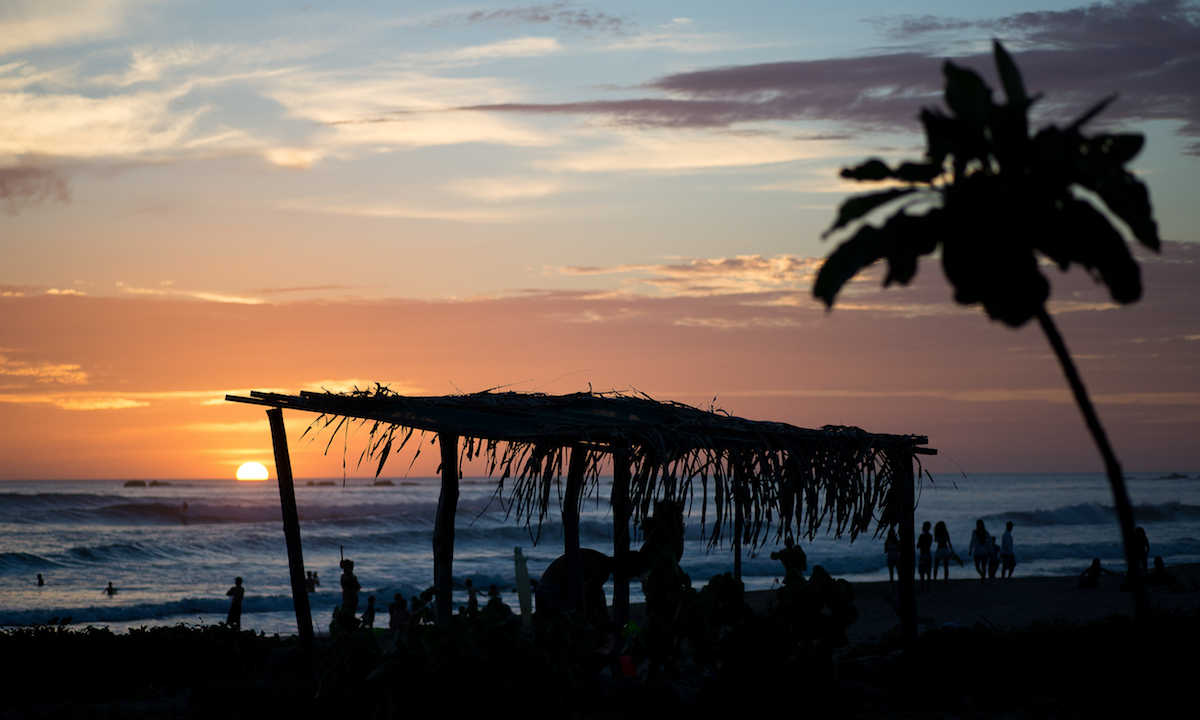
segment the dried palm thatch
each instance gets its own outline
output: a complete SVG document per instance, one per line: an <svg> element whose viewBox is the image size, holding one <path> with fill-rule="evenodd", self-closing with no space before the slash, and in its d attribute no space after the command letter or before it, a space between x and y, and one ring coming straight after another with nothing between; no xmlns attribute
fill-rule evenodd
<svg viewBox="0 0 1200 720"><path fill-rule="evenodd" d="M551 508L553 493L563 503L562 484L567 449L586 452L584 489L578 502L597 495L604 456L618 453L630 466L629 498L635 524L650 516L654 501L675 500L691 510L699 504L702 531L715 548L741 529L740 544L751 547L797 535L811 538L821 530L853 539L876 521L876 532L899 522L898 512L890 510L898 483L908 477L904 466L914 454L929 454L926 436L871 434L854 427L827 426L815 431L782 423L754 421L641 395L589 392L558 396L528 393L494 392L435 397L408 397L380 386L341 394L303 392L298 396L253 392L250 398L227 396L227 400L321 413L305 432L329 432L330 442L353 421L369 426L368 441L358 461L375 460L377 477L389 458L417 438L418 450L426 434L452 433L463 437L460 461L483 458L490 477L498 474L497 495L509 499L509 513L536 534Z"/></svg>

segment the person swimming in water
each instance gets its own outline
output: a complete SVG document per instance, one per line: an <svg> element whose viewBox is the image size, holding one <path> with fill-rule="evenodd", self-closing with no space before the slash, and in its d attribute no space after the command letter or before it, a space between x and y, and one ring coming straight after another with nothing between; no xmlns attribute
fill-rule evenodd
<svg viewBox="0 0 1200 720"><path fill-rule="evenodd" d="M117 589L113 585L111 581L109 581L107 586L102 592L106 593L110 597L117 593Z"/></svg>

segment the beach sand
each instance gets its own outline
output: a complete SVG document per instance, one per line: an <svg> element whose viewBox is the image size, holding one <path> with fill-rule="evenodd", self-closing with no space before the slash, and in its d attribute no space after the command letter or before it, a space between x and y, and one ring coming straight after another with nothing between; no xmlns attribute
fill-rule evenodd
<svg viewBox="0 0 1200 720"><path fill-rule="evenodd" d="M980 623L1004 627L1023 627L1039 621L1062 621L1079 624L1098 620L1112 614L1133 615L1133 594L1119 590L1122 577L1115 575L1103 575L1099 589L1078 589L1076 577L1018 577L989 579L982 585L971 567L952 568L950 581L937 580L931 590L916 589L917 614L921 630L953 623L959 626L970 626ZM854 583L856 607L860 618L846 633L851 644L875 642L892 632L899 632L899 617L894 607L898 593L888 582ZM1151 605L1156 609L1188 609L1200 607L1200 592L1171 592L1164 588L1150 588ZM1170 573L1185 586L1200 582L1200 564L1171 566ZM771 599L769 592L753 593L752 606L760 610Z"/></svg>
<svg viewBox="0 0 1200 720"><path fill-rule="evenodd" d="M1102 575L1100 588L1086 590L1077 588L1077 577L1021 577L989 579L982 585L972 567L954 567L949 581L937 580L931 590L917 589L916 600L920 631L952 623L965 628L979 623L1003 627L1024 627L1040 621L1060 621L1083 624L1114 614L1134 615L1132 593L1120 591L1121 576ZM859 618L846 632L851 645L876 642L899 629L896 588L885 582L853 583ZM1150 588L1150 598L1154 609L1190 609L1200 607L1200 592L1171 592L1164 588ZM1170 566L1169 571L1183 586L1200 587L1200 564ZM775 590L746 593L747 602L758 612L765 610L774 598ZM644 605L631 605L631 619L639 623L644 617Z"/></svg>

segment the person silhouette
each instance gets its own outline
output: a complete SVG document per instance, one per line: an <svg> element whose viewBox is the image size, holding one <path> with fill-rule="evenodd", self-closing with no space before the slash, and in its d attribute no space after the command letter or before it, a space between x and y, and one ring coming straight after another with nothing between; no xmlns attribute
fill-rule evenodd
<svg viewBox="0 0 1200 720"><path fill-rule="evenodd" d="M237 630L241 630L240 620L244 590L242 586L243 580L241 577L236 577L234 586L229 589L226 594L231 597L231 603L226 622L228 626Z"/></svg>
<svg viewBox="0 0 1200 720"><path fill-rule="evenodd" d="M922 532L917 541L918 557L918 568L920 579L920 585L922 589L928 589L931 585L931 581L932 555L931 551L933 538L930 532L931 523L927 521L923 523Z"/></svg>
<svg viewBox="0 0 1200 720"><path fill-rule="evenodd" d="M952 543L946 526L944 521L939 521L934 527L934 540L938 546L934 554L933 571L933 578L936 578L937 571L939 564L944 564L944 580L948 583L950 561L954 553Z"/></svg>
<svg viewBox="0 0 1200 720"><path fill-rule="evenodd" d="M475 587L471 578L467 578L465 581L465 588L468 594L467 612L473 614L478 612L478 589Z"/></svg>
<svg viewBox="0 0 1200 720"><path fill-rule="evenodd" d="M990 549L989 540L990 536L986 531L983 519L978 519L976 528L972 533L968 552L973 557L976 569L980 577L981 583L985 581L989 553Z"/></svg>
<svg viewBox="0 0 1200 720"><path fill-rule="evenodd" d="M1141 567L1143 575L1147 574L1148 568L1150 545L1145 530L1141 526L1137 526L1134 532L1134 546L1138 553L1138 562Z"/></svg>
<svg viewBox="0 0 1200 720"><path fill-rule="evenodd" d="M894 583L894 571L900 560L900 546L898 538L894 529L890 529L885 543L884 550L887 566L889 573L889 583Z"/></svg>
<svg viewBox="0 0 1200 720"><path fill-rule="evenodd" d="M407 602L400 593L395 593L393 601L388 605L389 617L389 628L393 630L397 630L407 623L411 615L407 607Z"/></svg>
<svg viewBox="0 0 1200 720"><path fill-rule="evenodd" d="M368 595L367 606L362 615L362 624L369 629L373 629L373 626L376 613L375 601L376 599L374 595Z"/></svg>
<svg viewBox="0 0 1200 720"><path fill-rule="evenodd" d="M102 592L106 593L110 597L117 593L117 589L113 587L112 581L109 581L107 586Z"/></svg>
<svg viewBox="0 0 1200 720"><path fill-rule="evenodd" d="M305 581L307 593L311 593L315 592L316 588L316 584L313 571L307 571Z"/></svg>
<svg viewBox="0 0 1200 720"><path fill-rule="evenodd" d="M353 572L354 568L354 561L346 559L341 562L343 573L340 580L343 593L342 613L349 613L352 619L357 612L359 599L358 594L361 586Z"/></svg>
<svg viewBox="0 0 1200 720"><path fill-rule="evenodd" d="M1099 558L1094 558L1091 565L1079 575L1078 587L1084 589L1093 589L1098 588L1102 574L1120 574L1102 567Z"/></svg>
<svg viewBox="0 0 1200 720"><path fill-rule="evenodd" d="M45 585L45 582L42 574L38 572L37 577L37 583L38 587L41 587Z"/></svg>
<svg viewBox="0 0 1200 720"><path fill-rule="evenodd" d="M1011 578L1016 565L1014 549L1014 544L1012 534L1013 522L1009 521L1006 524L1006 529L1002 536L1000 552L1001 566L1001 578Z"/></svg>

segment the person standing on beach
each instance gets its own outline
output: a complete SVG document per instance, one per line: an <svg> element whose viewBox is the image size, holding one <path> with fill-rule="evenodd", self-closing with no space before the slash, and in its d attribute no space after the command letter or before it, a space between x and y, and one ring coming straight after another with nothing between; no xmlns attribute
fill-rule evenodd
<svg viewBox="0 0 1200 720"><path fill-rule="evenodd" d="M921 589L930 589L932 582L931 576L932 556L931 551L933 538L930 532L931 523L927 521L923 523L922 532L917 541L918 557L918 567Z"/></svg>
<svg viewBox="0 0 1200 720"><path fill-rule="evenodd" d="M1150 546L1145 530L1139 526L1134 531L1135 541L1135 546L1138 551L1139 560L1143 575L1147 574Z"/></svg>
<svg viewBox="0 0 1200 720"><path fill-rule="evenodd" d="M937 548L934 555L933 570L933 577L936 578L936 574L939 564L944 563L944 580L948 582L949 572L949 566L951 558L954 553L950 537L944 521L939 521L934 528L934 539L937 544Z"/></svg>
<svg viewBox="0 0 1200 720"><path fill-rule="evenodd" d="M361 587L356 577L353 572L354 564L353 560L342 560L343 575L341 577L341 585L343 592L342 614L349 613L352 619L357 612L358 604L358 593Z"/></svg>
<svg viewBox="0 0 1200 720"><path fill-rule="evenodd" d="M466 609L469 614L474 614L478 612L478 589L475 587L471 578L467 578L465 581L465 588L468 594L468 601Z"/></svg>
<svg viewBox="0 0 1200 720"><path fill-rule="evenodd" d="M886 540L884 549L889 575L889 583L894 583L894 570L900 559L900 545L894 529L891 529Z"/></svg>
<svg viewBox="0 0 1200 720"><path fill-rule="evenodd" d="M1015 559L1013 538L1012 535L1013 522L1009 521L1006 524L1006 530L1002 535L1000 551L1001 567L1001 578L1011 578L1016 564Z"/></svg>
<svg viewBox="0 0 1200 720"><path fill-rule="evenodd" d="M240 620L244 590L242 586L243 580L241 577L235 577L235 584L227 592L227 596L231 597L231 603L227 618L226 624L233 629L241 631Z"/></svg>
<svg viewBox="0 0 1200 720"><path fill-rule="evenodd" d="M980 518L977 522L976 528L972 533L968 552L973 557L976 569L980 577L981 583L985 581L989 548L988 541L990 537L985 528L984 521Z"/></svg>

